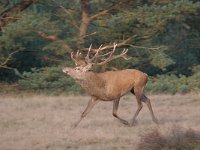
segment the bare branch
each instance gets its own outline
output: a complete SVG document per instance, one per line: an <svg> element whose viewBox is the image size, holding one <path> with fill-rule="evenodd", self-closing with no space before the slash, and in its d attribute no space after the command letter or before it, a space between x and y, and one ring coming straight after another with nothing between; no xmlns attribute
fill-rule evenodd
<svg viewBox="0 0 200 150"><path fill-rule="evenodd" d="M65 49L70 49L71 50L70 46L67 44L65 44L67 43L58 37L54 35L48 35L45 33L41 31L33 31L36 33L42 38L49 41L61 41L62 43L62 47Z"/></svg>
<svg viewBox="0 0 200 150"><path fill-rule="evenodd" d="M1 20L8 20L8 19L12 20L16 20L21 19L21 17L13 16L14 17L9 16L7 17L0 17Z"/></svg>
<svg viewBox="0 0 200 150"><path fill-rule="evenodd" d="M54 2L57 4L58 4L58 5L61 9L62 10L69 16L70 22L68 23L70 23L77 29L79 29L78 23L77 23L68 10L69 9L67 9L56 1L57 0L51 0Z"/></svg>
<svg viewBox="0 0 200 150"><path fill-rule="evenodd" d="M48 35L45 33L41 31L35 31L40 37L46 40L53 41L59 40L60 39L56 36L52 35Z"/></svg>
<svg viewBox="0 0 200 150"><path fill-rule="evenodd" d="M129 44L124 44L133 48L145 49L154 50L158 50L162 47L157 47L153 48L155 47L150 48L148 47L140 46Z"/></svg>
<svg viewBox="0 0 200 150"><path fill-rule="evenodd" d="M108 8L97 13L92 16L90 16L90 21L94 20L101 16L105 15L109 12L116 9L119 9L119 6L123 5L121 4L126 4L132 1L133 0L122 0L124 1L120 1L119 3L114 4Z"/></svg>
<svg viewBox="0 0 200 150"><path fill-rule="evenodd" d="M3 0L1 0L0 3L1 6L0 7L2 9L6 8L10 3L10 1L8 0L1 1Z"/></svg>
<svg viewBox="0 0 200 150"><path fill-rule="evenodd" d="M126 39L121 41L122 42L118 42L117 46L118 44L118 47L124 46L129 44L126 44L132 40L132 39L137 37L137 35L133 35L135 36L132 36ZM113 48L113 44L107 44L109 45L102 46L100 50L101 51L107 50ZM95 51L95 53L99 50L94 48L93 48L92 47L90 51L94 53ZM88 49L86 48L80 50L84 51L88 51Z"/></svg>
<svg viewBox="0 0 200 150"><path fill-rule="evenodd" d="M115 4L105 10L101 11L94 15L90 17L90 21L95 19L106 14L110 11L118 8L119 6L122 2Z"/></svg>
<svg viewBox="0 0 200 150"><path fill-rule="evenodd" d="M0 68L9 70L13 70L15 74L16 75L21 78L24 79L26 78L18 71L18 69L10 67L4 66L0 66Z"/></svg>
<svg viewBox="0 0 200 150"><path fill-rule="evenodd" d="M82 38L85 38L96 34L98 32L92 32L92 33L82 36Z"/></svg>
<svg viewBox="0 0 200 150"><path fill-rule="evenodd" d="M15 69L14 68L5 66L1 66L0 64L0 68L11 70Z"/></svg>
<svg viewBox="0 0 200 150"><path fill-rule="evenodd" d="M76 23L75 20L68 11L67 9L60 5L60 7L67 15L68 13L68 15L70 18L70 22L76 29L80 29L79 28L77 21Z"/></svg>
<svg viewBox="0 0 200 150"><path fill-rule="evenodd" d="M9 54L8 56L5 60L5 61L0 64L0 67L3 68L3 67L6 68L4 67L9 68L5 66L7 65L7 64L11 59L13 55L19 52L21 52L21 50L16 50L18 51L15 51Z"/></svg>
<svg viewBox="0 0 200 150"><path fill-rule="evenodd" d="M13 19L11 19L14 15L15 17L17 13L24 10L36 2L38 0L24 0L19 3L10 8L5 10L5 11L0 14L0 30L1 32L1 28L5 26L11 21L13 21Z"/></svg>

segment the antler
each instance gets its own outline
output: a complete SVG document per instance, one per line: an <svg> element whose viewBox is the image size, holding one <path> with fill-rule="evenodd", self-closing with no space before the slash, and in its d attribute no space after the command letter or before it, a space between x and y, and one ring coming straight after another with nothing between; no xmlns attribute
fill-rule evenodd
<svg viewBox="0 0 200 150"><path fill-rule="evenodd" d="M81 54L79 51L79 49L76 54L75 56L73 52L71 52L71 58L75 63L77 59L80 58L80 54Z"/></svg>
<svg viewBox="0 0 200 150"><path fill-rule="evenodd" d="M131 58L127 58L126 52L127 54L128 50L129 49L124 49L120 54L116 55L114 55L117 45L115 42L112 50L113 51L110 51L104 54L101 55L98 53L103 51L101 50L105 48L105 45L103 48L102 45L96 50L96 52L92 58L90 58L90 54L92 47L92 43L88 49L87 55L86 56L84 61L81 57L81 52L78 50L75 55L72 51L71 54L71 58L74 62L76 66L76 67L80 66L84 68L86 68L86 70L88 70L93 66L100 66L104 65L109 62L113 60L118 58L122 58L126 60L128 60ZM102 61L100 62L98 62L98 61L99 58L99 61Z"/></svg>
<svg viewBox="0 0 200 150"><path fill-rule="evenodd" d="M89 57L92 45L93 44L91 44L88 50L87 56L85 57L85 61L88 63L92 63L95 59L95 63L96 61L99 56L98 57L99 53L100 49L101 50L102 45L99 47L94 56L90 59Z"/></svg>
<svg viewBox="0 0 200 150"><path fill-rule="evenodd" d="M124 49L119 55L114 55L115 50L116 50L117 45L118 44L114 43L113 50L105 54L99 56L99 51L103 50L102 49L102 45L99 47L94 56L90 59L89 56L91 49L92 45L91 44L88 50L87 56L85 58L86 63L89 64L93 64L95 66L100 66L104 65L112 60L122 57L123 58L126 60L130 59L128 58L127 58L126 54L128 51L128 49ZM97 59L101 57L106 57L104 56L108 56L107 59L104 60L104 61L97 63Z"/></svg>
<svg viewBox="0 0 200 150"><path fill-rule="evenodd" d="M81 65L85 66L86 64L86 62L85 61L81 59L81 52L79 50L75 53L77 54L75 56L73 52L71 52L71 58L74 62L76 66L81 66Z"/></svg>

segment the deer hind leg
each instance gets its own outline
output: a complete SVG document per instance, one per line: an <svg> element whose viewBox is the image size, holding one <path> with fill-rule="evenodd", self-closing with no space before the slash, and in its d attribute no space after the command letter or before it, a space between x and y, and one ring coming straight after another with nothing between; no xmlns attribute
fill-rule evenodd
<svg viewBox="0 0 200 150"><path fill-rule="evenodd" d="M74 124L73 128L76 128L83 118L86 117L86 116L92 109L97 102L98 102L100 101L96 98L94 98L92 97L89 101L86 108L85 109L81 115L80 119Z"/></svg>
<svg viewBox="0 0 200 150"><path fill-rule="evenodd" d="M148 98L143 94L142 96L142 100L145 104L146 102L146 106L147 105L151 115L153 122L156 122L154 123L158 124L158 121L155 116L151 105L150 99Z"/></svg>
<svg viewBox="0 0 200 150"><path fill-rule="evenodd" d="M117 112L119 104L120 99L117 99L113 101L113 112L112 113L115 118L119 119L120 122L126 125L129 125L129 123L125 120L121 118L117 115Z"/></svg>
<svg viewBox="0 0 200 150"><path fill-rule="evenodd" d="M142 101L143 88L134 88L136 89L132 89L131 91L136 97L137 102L138 106L138 107L134 115L132 120L131 121L130 126L132 126L136 123L136 119L143 106Z"/></svg>

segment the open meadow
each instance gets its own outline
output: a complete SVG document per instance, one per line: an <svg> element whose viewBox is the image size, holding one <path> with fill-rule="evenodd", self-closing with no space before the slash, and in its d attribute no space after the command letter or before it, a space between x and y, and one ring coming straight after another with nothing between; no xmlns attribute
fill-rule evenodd
<svg viewBox="0 0 200 150"><path fill-rule="evenodd" d="M164 133L172 126L176 126L186 128L191 128L197 131L200 131L200 94L187 94L185 95L150 95L149 97L152 101L154 112L160 123L157 125L153 123L146 105L145 104L138 117L138 122L136 126L128 127L122 124L112 116L112 102L99 102L94 108L82 121L76 129L71 128L73 124L79 119L81 112L85 109L89 96L44 96L40 95L10 96L0 96L0 150L68 150L78 149L79 150L105 150L128 149L135 150L141 135L146 132L153 130L157 128ZM118 114L129 122L137 108L135 97L131 95L127 95L121 99Z"/></svg>

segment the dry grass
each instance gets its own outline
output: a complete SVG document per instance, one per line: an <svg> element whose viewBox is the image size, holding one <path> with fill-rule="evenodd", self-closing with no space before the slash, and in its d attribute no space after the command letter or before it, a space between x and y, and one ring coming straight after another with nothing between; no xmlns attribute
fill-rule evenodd
<svg viewBox="0 0 200 150"><path fill-rule="evenodd" d="M0 96L0 150L43 150L47 149L52 150L71 150L75 149L82 150L105 150L128 149L135 150L142 134L155 128L159 128L164 134L172 126L176 125L185 128L191 128L200 132L200 94L188 94L186 95L157 95L149 96L152 101L153 108L156 115L160 122L159 126L155 125L152 121L147 107L144 106L138 118L138 125L130 128L123 125L112 117L112 102L101 102L96 105L92 111L80 124L76 129L72 130L71 125L77 120L87 104L89 97L85 96L70 96L66 97L62 96L53 97L43 96L19 96L15 97L11 96ZM135 98L131 95L123 97L120 103L119 114L124 119L129 120L132 118L136 108L136 103Z"/></svg>

